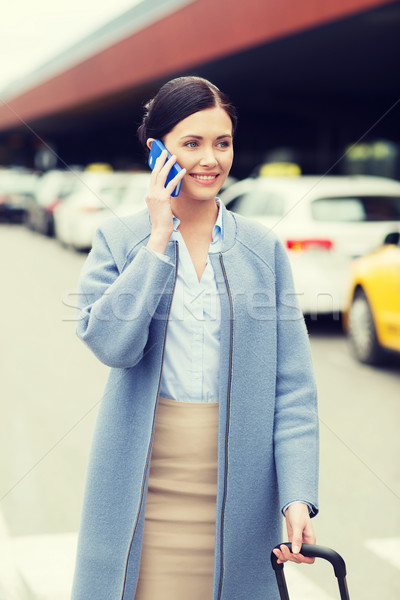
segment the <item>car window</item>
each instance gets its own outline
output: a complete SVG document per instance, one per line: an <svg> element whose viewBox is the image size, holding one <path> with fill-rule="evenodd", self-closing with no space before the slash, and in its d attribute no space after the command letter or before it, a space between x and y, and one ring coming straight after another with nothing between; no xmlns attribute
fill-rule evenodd
<svg viewBox="0 0 400 600"><path fill-rule="evenodd" d="M228 208L233 211L248 217L259 216L280 216L284 214L284 198L276 193L265 190L252 190L251 192L247 193L232 201L232 207L228 204Z"/></svg>
<svg viewBox="0 0 400 600"><path fill-rule="evenodd" d="M338 222L386 221L395 221L400 220L400 197L392 196L359 196L355 197L342 197L320 198L314 201L311 205L311 213L315 221Z"/></svg>

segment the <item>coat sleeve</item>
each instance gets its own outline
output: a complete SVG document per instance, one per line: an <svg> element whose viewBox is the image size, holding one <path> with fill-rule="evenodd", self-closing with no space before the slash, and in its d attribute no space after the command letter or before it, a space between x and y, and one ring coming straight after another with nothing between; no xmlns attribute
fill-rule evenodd
<svg viewBox="0 0 400 600"><path fill-rule="evenodd" d="M277 361L276 396L274 426L274 451L281 509L294 501L307 502L311 507L311 517L318 513L318 477L319 433L317 406L317 395L312 366L309 340L302 313L297 303L289 261L285 251L281 244L277 241L275 271L276 275L277 337Z"/></svg>
<svg viewBox="0 0 400 600"><path fill-rule="evenodd" d="M77 336L85 342L102 362L109 366L119 368L128 368L137 364L142 357L148 337L150 323L157 309L159 301L174 270L174 265L162 260L144 246L138 252L134 259L120 273L102 231L98 230L95 236L93 245L82 271L79 282L78 298L79 318L76 329Z"/></svg>

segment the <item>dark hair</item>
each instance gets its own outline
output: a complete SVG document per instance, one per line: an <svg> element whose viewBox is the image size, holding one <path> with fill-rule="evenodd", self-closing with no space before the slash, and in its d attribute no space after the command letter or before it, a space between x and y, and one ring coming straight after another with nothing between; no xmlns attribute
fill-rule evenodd
<svg viewBox="0 0 400 600"><path fill-rule="evenodd" d="M208 80L195 76L186 76L173 79L163 85L154 98L147 102L142 122L137 131L139 140L145 149L147 149L146 143L148 138L162 139L167 134L181 121L192 114L202 110L218 106L224 109L232 121L232 130L234 134L237 123L237 116L236 111L227 96Z"/></svg>

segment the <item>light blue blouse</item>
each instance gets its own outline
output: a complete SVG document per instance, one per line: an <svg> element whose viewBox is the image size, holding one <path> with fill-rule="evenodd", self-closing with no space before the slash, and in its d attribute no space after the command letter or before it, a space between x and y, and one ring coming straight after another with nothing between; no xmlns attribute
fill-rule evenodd
<svg viewBox="0 0 400 600"><path fill-rule="evenodd" d="M180 220L173 216L174 230L170 239L179 242L179 258L176 284L169 317L160 394L164 397L187 402L218 402L220 337L220 326L221 322L220 305L214 271L209 258L200 281L199 281L187 247L179 230ZM223 238L223 227L222 212L217 201L219 210L217 219L213 229L210 250L219 252ZM163 260L170 261L165 255L156 253Z"/></svg>

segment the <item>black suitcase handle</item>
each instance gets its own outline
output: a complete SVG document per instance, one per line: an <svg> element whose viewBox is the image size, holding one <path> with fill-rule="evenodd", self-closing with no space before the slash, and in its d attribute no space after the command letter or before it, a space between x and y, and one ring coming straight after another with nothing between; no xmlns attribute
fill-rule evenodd
<svg viewBox="0 0 400 600"><path fill-rule="evenodd" d="M330 548L316 545L306 544L302 544L301 550L301 554L306 557L321 558L327 560L332 564L336 578L337 578L339 587L341 600L350 600L346 579L346 566L342 557L336 552ZM271 553L271 562L275 573L280 594L281 600L290 600L283 570L284 563L277 564L278 559L272 551ZM291 552L292 544L288 542L282 543L287 546ZM273 549L280 549L280 544Z"/></svg>

